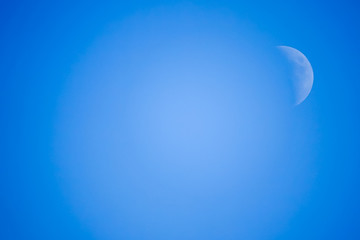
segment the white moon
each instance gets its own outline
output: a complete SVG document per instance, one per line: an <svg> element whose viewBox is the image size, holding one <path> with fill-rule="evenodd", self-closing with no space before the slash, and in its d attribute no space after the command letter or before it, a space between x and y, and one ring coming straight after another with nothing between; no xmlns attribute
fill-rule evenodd
<svg viewBox="0 0 360 240"><path fill-rule="evenodd" d="M306 99L310 92L312 88L313 84L313 70L311 65L305 55L296 49L286 46L277 46L280 50L285 56L291 65L291 79L294 91L295 101L295 105L302 103Z"/></svg>

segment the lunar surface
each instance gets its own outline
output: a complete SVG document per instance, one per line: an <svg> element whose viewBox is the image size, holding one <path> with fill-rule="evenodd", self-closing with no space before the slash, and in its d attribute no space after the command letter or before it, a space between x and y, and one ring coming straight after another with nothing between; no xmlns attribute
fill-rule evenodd
<svg viewBox="0 0 360 240"><path fill-rule="evenodd" d="M304 101L308 96L311 91L313 84L313 70L311 65L305 55L296 49L286 46L278 46L278 48L286 58L289 62L291 67L290 74L290 80L291 78L294 94L294 105L298 105Z"/></svg>

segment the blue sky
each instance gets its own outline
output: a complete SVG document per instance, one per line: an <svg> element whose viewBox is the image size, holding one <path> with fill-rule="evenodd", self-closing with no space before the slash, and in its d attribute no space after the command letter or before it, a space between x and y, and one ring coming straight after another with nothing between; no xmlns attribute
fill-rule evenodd
<svg viewBox="0 0 360 240"><path fill-rule="evenodd" d="M359 141L359 85L358 78L359 30L358 4L353 1L274 1L127 1L90 2L86 1L63 1L59 3L40 1L14 1L0 3L1 149L0 239L359 239ZM287 85L282 81L281 67L271 46L290 45L306 55L314 69L314 86L308 98L299 106L289 109L286 103ZM114 113L114 107L124 110ZM175 79L168 83L162 79Z"/></svg>

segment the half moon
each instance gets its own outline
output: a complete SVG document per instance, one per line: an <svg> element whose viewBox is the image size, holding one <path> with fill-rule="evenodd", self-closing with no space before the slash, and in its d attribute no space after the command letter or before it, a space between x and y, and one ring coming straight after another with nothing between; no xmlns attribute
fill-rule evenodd
<svg viewBox="0 0 360 240"><path fill-rule="evenodd" d="M312 88L313 84L313 70L311 65L305 55L296 49L291 47L285 46L278 46L278 48L286 58L290 64L291 68L290 78L291 78L293 88L294 92L295 101L295 105L302 103L308 96Z"/></svg>

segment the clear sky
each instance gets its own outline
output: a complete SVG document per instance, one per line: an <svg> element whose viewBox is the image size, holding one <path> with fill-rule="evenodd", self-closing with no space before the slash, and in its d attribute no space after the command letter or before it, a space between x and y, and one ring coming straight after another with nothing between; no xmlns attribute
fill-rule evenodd
<svg viewBox="0 0 360 240"><path fill-rule="evenodd" d="M60 1L14 1L0 3L0 120L1 124L0 167L0 239L223 239L359 239L360 194L359 113L360 69L358 65L360 18L358 14L359 5L354 1ZM275 47L280 45L294 47L306 55L314 70L314 85L307 99L297 107L292 106L286 65Z"/></svg>

